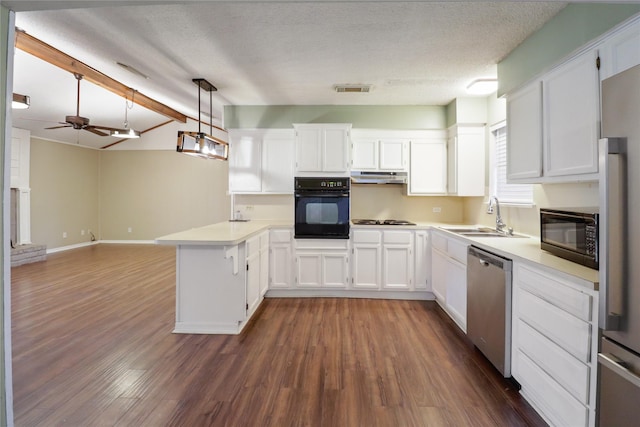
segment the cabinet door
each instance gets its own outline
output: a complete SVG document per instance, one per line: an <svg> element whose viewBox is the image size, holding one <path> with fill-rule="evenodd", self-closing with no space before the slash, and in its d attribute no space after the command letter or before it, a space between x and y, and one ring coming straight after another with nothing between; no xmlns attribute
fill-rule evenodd
<svg viewBox="0 0 640 427"><path fill-rule="evenodd" d="M321 257L323 258L322 263L322 285L325 287L340 288L346 288L348 283L348 253L326 253Z"/></svg>
<svg viewBox="0 0 640 427"><path fill-rule="evenodd" d="M414 271L414 288L417 290L431 290L430 282L429 279L431 275L431 258L429 234L426 230L422 231L417 231L415 234Z"/></svg>
<svg viewBox="0 0 640 427"><path fill-rule="evenodd" d="M458 161L458 140L457 136L450 136L447 140L447 192L451 195L457 194L458 188L458 182L457 175L458 169L457 165Z"/></svg>
<svg viewBox="0 0 640 427"><path fill-rule="evenodd" d="M322 146L322 155L323 159L322 170L325 172L346 172L349 168L349 144L348 131L342 128L336 129L326 128L323 133L324 139Z"/></svg>
<svg viewBox="0 0 640 427"><path fill-rule="evenodd" d="M460 326L463 331L466 331L467 288L466 279L466 266L451 259L447 259L446 276L446 294L445 298L447 310L455 322Z"/></svg>
<svg viewBox="0 0 640 427"><path fill-rule="evenodd" d="M376 170L378 167L378 140L374 138L360 138L358 139L354 139L352 144L352 170Z"/></svg>
<svg viewBox="0 0 640 427"><path fill-rule="evenodd" d="M484 196L485 190L485 162L480 159L485 159L485 130L484 126L457 126L456 135L448 139L448 189L449 193L459 196Z"/></svg>
<svg viewBox="0 0 640 427"><path fill-rule="evenodd" d="M381 245L354 245L353 250L353 287L360 289L379 289L380 285Z"/></svg>
<svg viewBox="0 0 640 427"><path fill-rule="evenodd" d="M544 175L549 177L596 173L598 169L599 107L599 82L596 61L597 52L586 52L553 70L544 77L544 98Z"/></svg>
<svg viewBox="0 0 640 427"><path fill-rule="evenodd" d="M540 81L535 81L524 88L512 94L507 97L507 180L518 180L535 181L542 176L542 85Z"/></svg>
<svg viewBox="0 0 640 427"><path fill-rule="evenodd" d="M294 138L292 133L289 137L285 136L275 136L265 135L262 148L262 192L293 194L294 178Z"/></svg>
<svg viewBox="0 0 640 427"><path fill-rule="evenodd" d="M270 282L269 286L272 288L287 288L291 287L291 244L272 244L270 251L270 267L269 271L270 277Z"/></svg>
<svg viewBox="0 0 640 427"><path fill-rule="evenodd" d="M432 290L437 300L441 306L445 306L447 273L448 265L447 257L436 249L432 249L431 255L432 271Z"/></svg>
<svg viewBox="0 0 640 427"><path fill-rule="evenodd" d="M260 250L259 254L260 260L260 295L261 297L265 295L268 289L269 283L269 232L267 231L260 234Z"/></svg>
<svg viewBox="0 0 640 427"><path fill-rule="evenodd" d="M261 154L261 144L262 140L260 135L252 132L232 131L230 134L229 176L229 192L234 193L251 192L249 193L261 192L261 163L262 159Z"/></svg>
<svg viewBox="0 0 640 427"><path fill-rule="evenodd" d="M397 246L385 245L383 248L383 289L407 290L411 289L412 283L412 252L410 246Z"/></svg>
<svg viewBox="0 0 640 427"><path fill-rule="evenodd" d="M318 128L300 128L296 130L296 145L295 149L296 163L296 172L317 172L322 171L322 129Z"/></svg>
<svg viewBox="0 0 640 427"><path fill-rule="evenodd" d="M322 255L318 253L312 253L304 254L298 253L295 258L296 264L296 283L298 287L322 287Z"/></svg>
<svg viewBox="0 0 640 427"><path fill-rule="evenodd" d="M408 167L408 140L400 139L383 139L379 141L379 166L380 170L389 171L406 171Z"/></svg>
<svg viewBox="0 0 640 427"><path fill-rule="evenodd" d="M255 309L260 301L261 296L260 289L260 267L261 267L259 251L247 257L246 263L247 267L246 284L247 314L252 313Z"/></svg>
<svg viewBox="0 0 640 427"><path fill-rule="evenodd" d="M446 187L446 165L447 159L446 144L446 140L413 140L410 145L409 195L445 194L447 190Z"/></svg>
<svg viewBox="0 0 640 427"><path fill-rule="evenodd" d="M603 42L599 49L601 61L600 76L601 80L605 79L628 69L636 65L640 65L640 20L637 20L630 25Z"/></svg>

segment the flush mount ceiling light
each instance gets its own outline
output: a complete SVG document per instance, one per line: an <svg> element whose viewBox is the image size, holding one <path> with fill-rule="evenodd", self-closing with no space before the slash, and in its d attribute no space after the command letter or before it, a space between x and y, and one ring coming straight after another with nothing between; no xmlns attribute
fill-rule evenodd
<svg viewBox="0 0 640 427"><path fill-rule="evenodd" d="M12 105L12 109L25 109L29 108L30 104L30 98L29 96L13 93Z"/></svg>
<svg viewBox="0 0 640 427"><path fill-rule="evenodd" d="M228 143L211 135L201 132L201 118L200 97L201 89L210 92L210 134L213 133L212 98L212 91L218 91L216 87L206 80L201 78L191 79L199 87L198 92L198 132L178 131L177 151L188 155L210 159L228 160Z"/></svg>
<svg viewBox="0 0 640 427"><path fill-rule="evenodd" d="M115 137L132 139L136 138L140 138L141 132L129 128L128 117L128 110L133 108L133 100L135 95L135 91L133 89L131 106L129 106L128 101L125 95L125 108L124 129L113 129L110 131L110 135Z"/></svg>
<svg viewBox="0 0 640 427"><path fill-rule="evenodd" d="M343 84L339 85L334 85L334 90L339 93L368 93L371 89L371 85L359 84Z"/></svg>
<svg viewBox="0 0 640 427"><path fill-rule="evenodd" d="M467 87L467 93L474 95L488 95L496 91L498 87L498 83L496 79L485 78L483 79L477 79L471 82Z"/></svg>

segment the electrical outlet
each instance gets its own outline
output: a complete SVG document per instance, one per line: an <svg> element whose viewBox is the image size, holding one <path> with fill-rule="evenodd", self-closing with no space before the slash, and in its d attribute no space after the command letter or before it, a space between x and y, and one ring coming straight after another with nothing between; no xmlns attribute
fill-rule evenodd
<svg viewBox="0 0 640 427"><path fill-rule="evenodd" d="M81 236L84 236L85 235L85 231L83 228L81 231Z"/></svg>
<svg viewBox="0 0 640 427"><path fill-rule="evenodd" d="M67 237L67 233L66 231L62 233L63 240L64 239L68 238Z"/></svg>
<svg viewBox="0 0 640 427"><path fill-rule="evenodd" d="M245 205L245 209L246 211L250 211L254 209L254 206L252 205Z"/></svg>
<svg viewBox="0 0 640 427"><path fill-rule="evenodd" d="M440 213L441 211L441 207L433 207L432 211L435 213Z"/></svg>
<svg viewBox="0 0 640 427"><path fill-rule="evenodd" d="M132 233L132 227L128 227L128 231L127 229L128 233Z"/></svg>

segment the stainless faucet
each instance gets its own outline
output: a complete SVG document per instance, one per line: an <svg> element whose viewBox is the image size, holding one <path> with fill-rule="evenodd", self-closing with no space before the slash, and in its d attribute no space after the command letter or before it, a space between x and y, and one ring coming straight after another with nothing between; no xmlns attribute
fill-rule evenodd
<svg viewBox="0 0 640 427"><path fill-rule="evenodd" d="M501 215L499 200L496 196L491 196L489 202L488 208L487 209L487 213L492 214L494 211L494 205L496 209L496 232L504 232L504 227L506 227L506 223L503 222Z"/></svg>

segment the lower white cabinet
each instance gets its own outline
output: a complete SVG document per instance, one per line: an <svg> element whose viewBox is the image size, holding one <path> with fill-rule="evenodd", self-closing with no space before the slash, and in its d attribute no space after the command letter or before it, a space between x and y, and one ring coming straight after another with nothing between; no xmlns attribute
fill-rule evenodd
<svg viewBox="0 0 640 427"><path fill-rule="evenodd" d="M439 304L462 330L466 332L467 285L466 270L466 256L468 244L437 230L432 230L431 252L432 256L432 290Z"/></svg>
<svg viewBox="0 0 640 427"><path fill-rule="evenodd" d="M284 228L282 229L272 229L270 232L269 265L270 263L269 274L269 288L274 289L286 289L292 287L292 246L293 230L290 228Z"/></svg>
<svg viewBox="0 0 640 427"><path fill-rule="evenodd" d="M522 386L521 392L551 426L595 426L597 351L597 340L598 330L597 320L598 292L590 289L590 283L581 283L580 279L554 273L523 262L514 261L513 269L512 346L512 375Z"/></svg>
<svg viewBox="0 0 640 427"><path fill-rule="evenodd" d="M247 313L251 313L257 308L268 288L269 267L268 260L269 232L265 231L260 234L250 238L245 242L246 254L246 272Z"/></svg>
<svg viewBox="0 0 640 427"><path fill-rule="evenodd" d="M415 232L414 269L414 289L416 290L431 291L431 245L428 230L419 230Z"/></svg>
<svg viewBox="0 0 640 427"><path fill-rule="evenodd" d="M295 243L295 286L299 288L346 288L349 281L349 256L348 249L349 241L345 239L297 239Z"/></svg>
<svg viewBox="0 0 640 427"><path fill-rule="evenodd" d="M355 289L367 289L376 290L380 289L381 279L382 249L382 233L378 230L370 230L354 229L352 232L352 258L353 262L352 275L352 287Z"/></svg>
<svg viewBox="0 0 640 427"><path fill-rule="evenodd" d="M383 289L392 290L411 290L413 285L413 232L406 230L385 230L381 232L383 236L382 257L382 264L383 276L382 285Z"/></svg>

